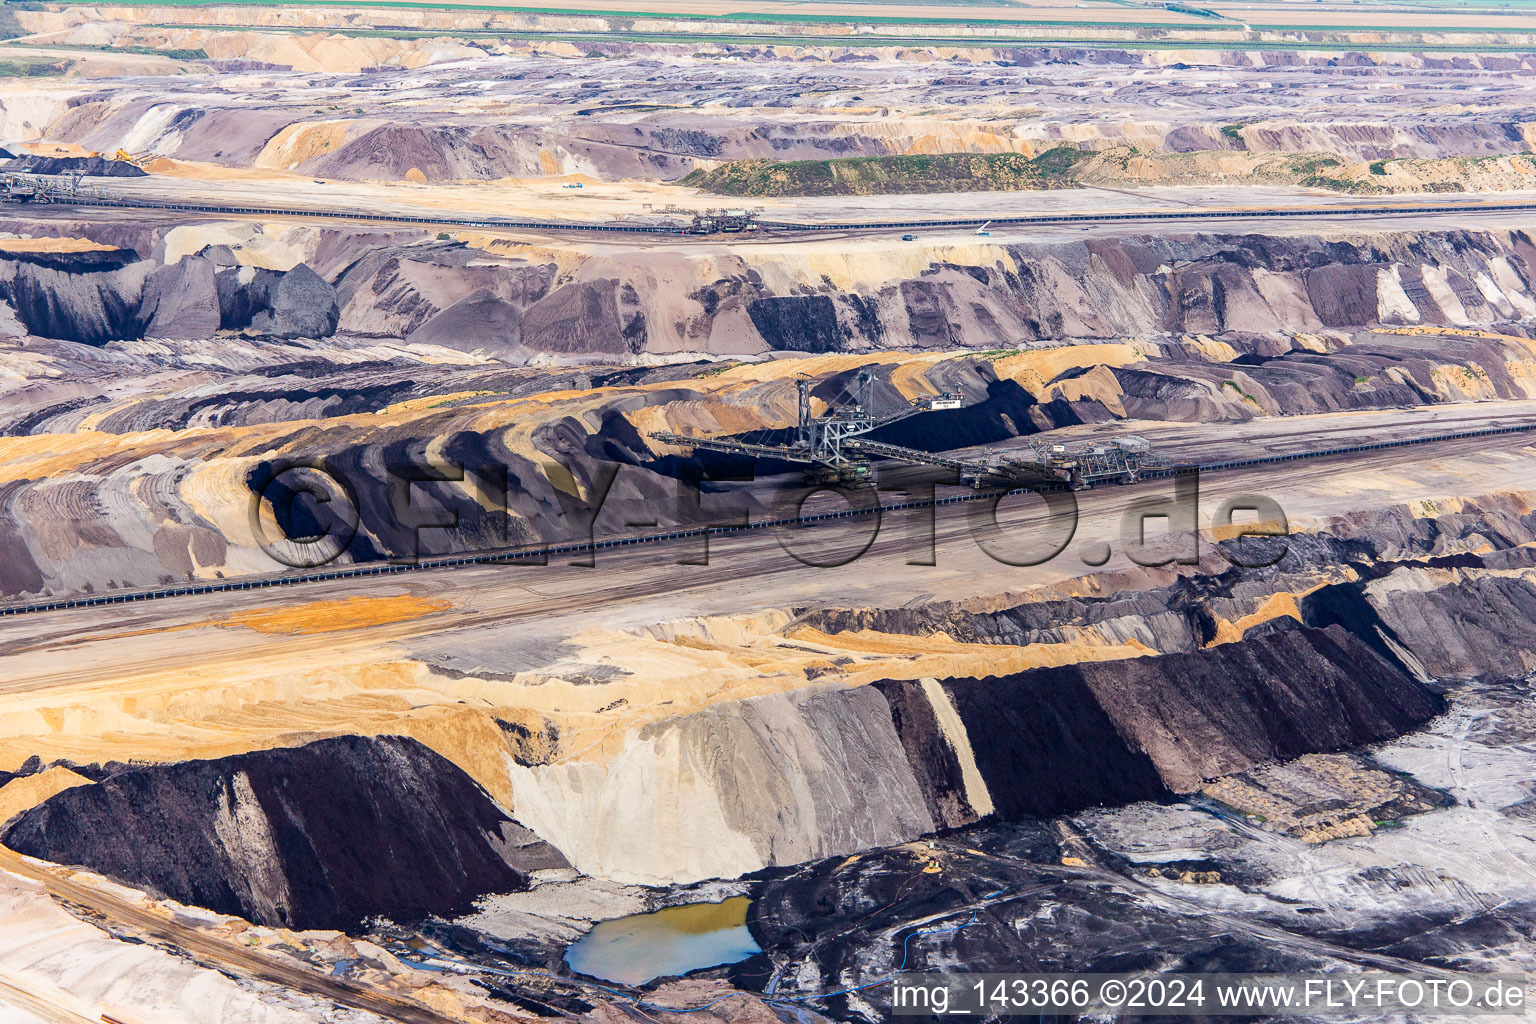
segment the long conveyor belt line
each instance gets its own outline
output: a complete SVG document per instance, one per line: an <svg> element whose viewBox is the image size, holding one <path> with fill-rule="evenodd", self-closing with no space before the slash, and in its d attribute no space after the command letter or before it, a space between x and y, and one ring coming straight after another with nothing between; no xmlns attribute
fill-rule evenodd
<svg viewBox="0 0 1536 1024"><path fill-rule="evenodd" d="M471 565L492 565L569 554L575 555L628 546L786 526L873 514L875 507L787 518L766 519L737 526L704 526L598 540L521 546L458 556L441 556L410 561L350 564L342 568L306 571L230 581L164 586L146 590L0 605L0 616L15 615L253 589ZM1536 432L1536 423L1522 423L1280 455L1263 456L1148 471L1144 477L1169 477L1183 472L1224 470L1435 443L1465 438ZM1065 489L1065 484L1046 482L1027 488L997 488L966 495L878 506L880 513L993 499L999 494L1026 490Z"/></svg>
<svg viewBox="0 0 1536 1024"><path fill-rule="evenodd" d="M786 233L810 233L830 231L971 227L983 224L1000 225L1062 224L1143 221L1220 220L1287 217L1338 217L1441 213L1536 212L1536 203L1435 204L1320 207L1312 208L1200 209L1105 213L1040 214L1017 216L978 215L972 218L819 223L787 221L761 221L761 228ZM683 225L640 224L622 221L562 221L482 217L473 219L448 215L419 215L268 205L236 205L167 201L116 196L59 194L49 198L51 203L78 206L227 214L301 217L378 222L461 226L486 229L513 228L559 231L602 232L676 236L690 233Z"/></svg>

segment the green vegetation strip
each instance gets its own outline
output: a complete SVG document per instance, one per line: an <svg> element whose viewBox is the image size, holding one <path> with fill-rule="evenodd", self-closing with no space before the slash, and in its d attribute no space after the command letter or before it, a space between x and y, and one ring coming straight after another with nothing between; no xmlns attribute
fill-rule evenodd
<svg viewBox="0 0 1536 1024"><path fill-rule="evenodd" d="M0 78L19 78L44 77L63 74L67 72L71 66L71 62L59 60L0 60Z"/></svg>
<svg viewBox="0 0 1536 1024"><path fill-rule="evenodd" d="M160 48L149 46L132 45L48 43L39 45L42 49L78 52L83 54L96 53L125 54L156 56L174 60L199 61L210 59L206 51L200 48ZM19 49L24 49L30 44L22 43L10 44ZM47 58L40 57L36 59L43 60Z"/></svg>
<svg viewBox="0 0 1536 1024"><path fill-rule="evenodd" d="M731 162L711 170L695 170L679 183L721 195L760 197L1028 190L1059 187L1069 182L1069 171L1085 154L1068 147L1058 147L1032 158L1014 153L864 157L814 161L773 162L759 160Z"/></svg>

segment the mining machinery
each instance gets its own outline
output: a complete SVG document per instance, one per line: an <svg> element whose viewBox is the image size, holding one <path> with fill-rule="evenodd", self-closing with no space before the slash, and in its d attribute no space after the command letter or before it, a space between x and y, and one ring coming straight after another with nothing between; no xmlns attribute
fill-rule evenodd
<svg viewBox="0 0 1536 1024"><path fill-rule="evenodd" d="M670 204L657 209L647 206L647 210L662 216L667 227L684 235L705 235L752 232L759 228L758 211L749 209L716 209L694 210Z"/></svg>
<svg viewBox="0 0 1536 1024"><path fill-rule="evenodd" d="M849 402L818 416L813 413L811 395L812 378L802 375L797 380L797 423L791 444L763 444L726 438L698 438L667 432L655 432L652 437L667 444L699 450L776 459L808 465L808 476L828 480L861 480L870 474L869 461L853 446L853 439L886 425L926 410L926 404L916 404L880 413L874 410L872 398L874 374L862 369L855 377Z"/></svg>
<svg viewBox="0 0 1536 1024"><path fill-rule="evenodd" d="M51 203L88 195L97 195L99 191L90 186L82 186L80 174L46 175L12 172L0 173L0 201L19 203Z"/></svg>
<svg viewBox="0 0 1536 1024"><path fill-rule="evenodd" d="M1080 489L1104 482L1133 483L1150 471L1169 470L1170 462L1153 452L1148 441L1131 435L1100 443L1056 444L1027 440L1021 450L985 453L978 457L933 453L867 438L870 432L920 413L961 408L962 396L948 393L917 400L901 407L877 412L873 400L874 376L868 369L859 371L847 396L852 400L818 416L813 413L810 391L812 380L804 375L797 379L797 423L791 444L765 444L728 438L700 438L663 431L650 434L653 439L682 448L773 459L807 465L807 478L822 482L856 482L869 478L871 457L954 470L961 482L976 488L1040 482Z"/></svg>
<svg viewBox="0 0 1536 1024"><path fill-rule="evenodd" d="M1024 449L1029 454L1012 456L1010 461L1030 467L1033 472L1058 480L1078 490L1102 482L1135 483L1150 471L1165 471L1173 468L1169 460L1152 451L1150 442L1138 436L1128 435L1101 442L1091 442L1068 445L1032 439L1025 442Z"/></svg>

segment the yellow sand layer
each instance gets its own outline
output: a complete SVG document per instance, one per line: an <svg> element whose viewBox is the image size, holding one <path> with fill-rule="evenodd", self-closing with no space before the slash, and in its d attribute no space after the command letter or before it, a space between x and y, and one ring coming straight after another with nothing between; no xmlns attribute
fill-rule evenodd
<svg viewBox="0 0 1536 1024"><path fill-rule="evenodd" d="M36 805L65 790L79 786L91 784L90 780L64 767L53 767L37 774L12 780L0 789L0 823L4 823L14 816Z"/></svg>
<svg viewBox="0 0 1536 1024"><path fill-rule="evenodd" d="M448 601L405 594L386 597L352 596L344 599L312 602L297 606L260 608L239 612L215 624L242 627L265 633L288 634L306 634L348 630L409 620L448 609L452 605Z"/></svg>
<svg viewBox="0 0 1536 1024"><path fill-rule="evenodd" d="M71 237L39 237L35 238L18 238L0 239L0 250L12 252L68 252L109 250L114 247L83 238Z"/></svg>

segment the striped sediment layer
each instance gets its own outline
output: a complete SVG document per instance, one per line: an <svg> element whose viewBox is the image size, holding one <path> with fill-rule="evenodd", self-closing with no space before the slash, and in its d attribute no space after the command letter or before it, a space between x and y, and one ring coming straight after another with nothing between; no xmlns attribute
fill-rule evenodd
<svg viewBox="0 0 1536 1024"><path fill-rule="evenodd" d="M1440 698L1339 626L1277 632L1186 654L1038 669L1004 677L886 681L859 688L810 689L736 702L642 729L611 761L518 768L512 776L520 818L587 872L637 880L672 880L744 873L903 841L995 814L1005 819L1050 815L1196 790L1205 779L1309 752L1341 750L1399 735L1440 712Z"/></svg>

